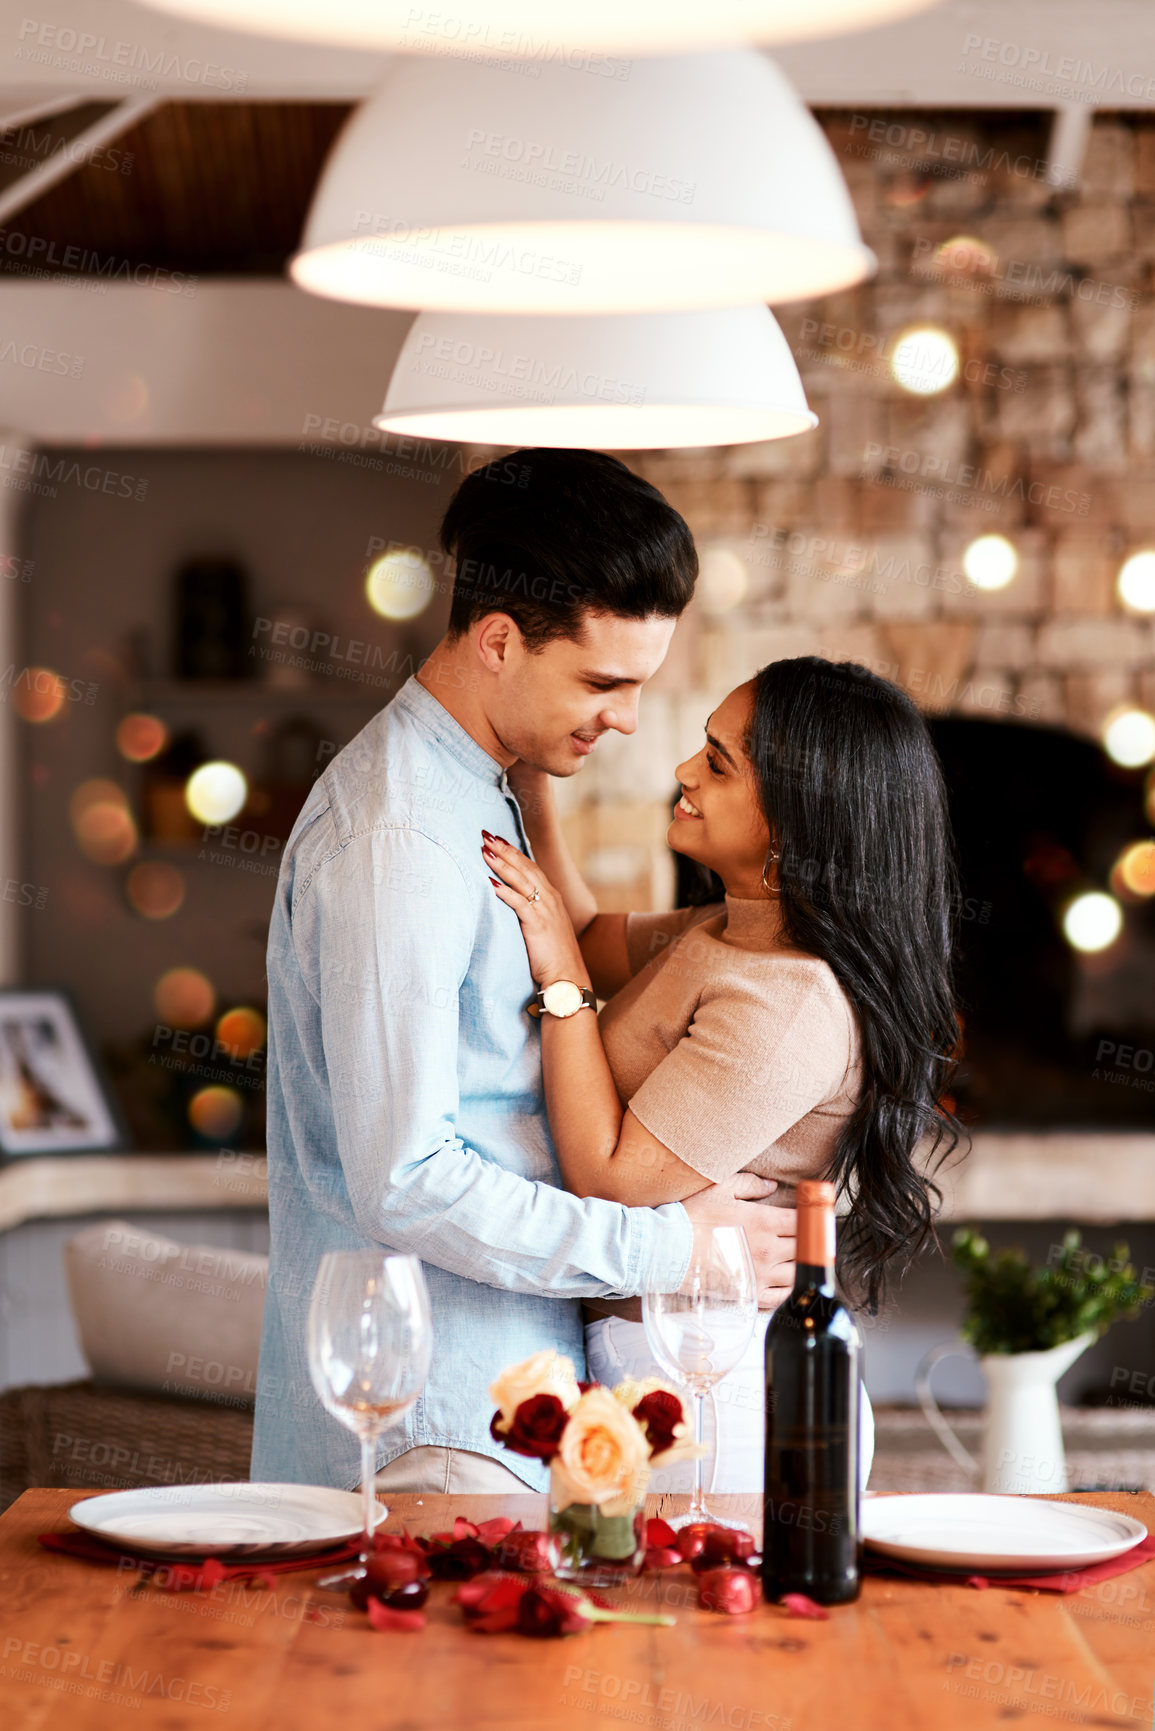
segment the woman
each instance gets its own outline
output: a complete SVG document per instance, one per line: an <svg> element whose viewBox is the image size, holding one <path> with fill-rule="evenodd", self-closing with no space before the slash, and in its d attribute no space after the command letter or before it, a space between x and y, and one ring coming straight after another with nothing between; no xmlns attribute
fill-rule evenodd
<svg viewBox="0 0 1155 1731"><path fill-rule="evenodd" d="M675 771L683 789L668 835L670 847L720 879L725 899L668 914L599 914L567 851L545 775L523 772L517 786L536 863L499 838L483 838L495 893L518 915L538 986L566 979L608 1001L599 1015L542 1016L542 1059L549 1121L565 1185L574 1192L639 1205L671 1203L746 1168L778 1182L774 1202L789 1201L800 1178L831 1177L850 1204L839 1234L839 1276L845 1290L875 1313L889 1273L906 1268L930 1230L932 1185L912 1161L923 1137L953 1149L958 1135L942 1102L960 1040L949 966L956 881L942 773L925 724L906 693L860 666L808 657L770 664L728 696L708 720L702 749ZM715 1490L759 1489L763 1441L762 1360L765 1314L742 1365L719 1389L720 1433ZM636 1299L586 1306L590 1375L608 1383L653 1370ZM873 1423L864 1399L864 1456L872 1451Z"/></svg>

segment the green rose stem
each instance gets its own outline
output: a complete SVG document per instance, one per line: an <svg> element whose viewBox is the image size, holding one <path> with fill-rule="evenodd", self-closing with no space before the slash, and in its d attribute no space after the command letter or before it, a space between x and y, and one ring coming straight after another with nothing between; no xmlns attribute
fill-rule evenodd
<svg viewBox="0 0 1155 1731"><path fill-rule="evenodd" d="M555 1583L551 1585L551 1591L562 1593L575 1600L575 1607L579 1614L589 1622L612 1622L642 1624L671 1627L676 1626L676 1619L669 1615L657 1613L632 1613L609 1610L596 1606L580 1592Z"/></svg>

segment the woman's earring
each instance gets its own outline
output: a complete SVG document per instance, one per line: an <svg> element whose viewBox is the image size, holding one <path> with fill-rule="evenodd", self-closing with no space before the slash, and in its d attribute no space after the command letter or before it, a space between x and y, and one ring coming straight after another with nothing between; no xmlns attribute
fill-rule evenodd
<svg viewBox="0 0 1155 1731"><path fill-rule="evenodd" d="M768 855L761 879L762 887L770 897L778 897L780 893L779 889L770 886L767 881L767 873L771 865L776 864L780 857L778 850L772 848Z"/></svg>

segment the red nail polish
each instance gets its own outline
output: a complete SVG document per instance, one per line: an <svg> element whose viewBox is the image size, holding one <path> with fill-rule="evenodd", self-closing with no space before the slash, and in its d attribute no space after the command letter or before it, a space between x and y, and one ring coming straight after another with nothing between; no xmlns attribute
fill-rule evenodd
<svg viewBox="0 0 1155 1731"><path fill-rule="evenodd" d="M484 827L481 832L484 838L488 841L492 841L494 838Z"/></svg>
<svg viewBox="0 0 1155 1731"><path fill-rule="evenodd" d="M499 881L490 876L489 880L495 888L501 888Z"/></svg>

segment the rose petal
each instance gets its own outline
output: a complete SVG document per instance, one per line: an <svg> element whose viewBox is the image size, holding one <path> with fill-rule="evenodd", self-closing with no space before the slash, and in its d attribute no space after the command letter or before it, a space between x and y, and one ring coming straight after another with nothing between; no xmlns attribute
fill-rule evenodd
<svg viewBox="0 0 1155 1731"><path fill-rule="evenodd" d="M478 1575L472 1580L461 1583L452 1597L452 1601L460 1604L467 1610L474 1609L488 1613L510 1606L516 1606L527 1589L529 1584L511 1575Z"/></svg>
<svg viewBox="0 0 1155 1731"><path fill-rule="evenodd" d="M787 1609L788 1616L817 1620L828 1620L830 1612L802 1593L789 1593L782 1596L781 1602Z"/></svg>
<svg viewBox="0 0 1155 1731"><path fill-rule="evenodd" d="M478 1539L479 1533L477 1526L463 1517L459 1516L455 1518L452 1537L455 1542L467 1538Z"/></svg>
<svg viewBox="0 0 1155 1731"><path fill-rule="evenodd" d="M521 1523L516 1523L507 1517L495 1517L477 1525L473 1535L490 1547L496 1546Z"/></svg>
<svg viewBox="0 0 1155 1731"><path fill-rule="evenodd" d="M645 1541L647 1548L677 1548L677 1535L667 1522L657 1517L651 1517L646 1521L645 1532Z"/></svg>
<svg viewBox="0 0 1155 1731"><path fill-rule="evenodd" d="M401 1632L416 1632L426 1627L426 1616L423 1610L398 1611L391 1609L375 1598L370 1598L367 1607L368 1620L374 1629Z"/></svg>
<svg viewBox="0 0 1155 1731"><path fill-rule="evenodd" d="M671 1547L651 1547L645 1552L644 1566L646 1570L652 1571L680 1565L684 1561L679 1551Z"/></svg>
<svg viewBox="0 0 1155 1731"><path fill-rule="evenodd" d="M473 1632L488 1633L507 1632L517 1628L518 1612L516 1607L508 1607L497 1612L469 1619L469 1627Z"/></svg>

